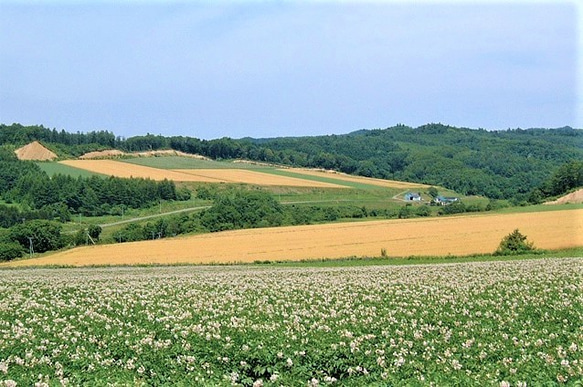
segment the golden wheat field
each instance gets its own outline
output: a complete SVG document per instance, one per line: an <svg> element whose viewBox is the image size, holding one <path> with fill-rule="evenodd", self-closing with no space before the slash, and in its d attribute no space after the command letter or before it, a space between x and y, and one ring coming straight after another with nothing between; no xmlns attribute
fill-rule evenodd
<svg viewBox="0 0 583 387"><path fill-rule="evenodd" d="M541 249L553 249L583 246L583 209L570 210L513 214L493 214L438 218L378 221L242 230L167 239L110 245L82 247L33 259L6 263L1 266L54 265L109 265L122 264L223 263L252 262L256 260L295 260L308 259L379 256L383 248L389 256L434 255L462 255L493 252L502 238L517 228Z"/></svg>
<svg viewBox="0 0 583 387"><path fill-rule="evenodd" d="M296 173L312 176L323 177L344 181L373 185L388 188L411 189L424 189L430 187L429 185L382 179L372 178L350 175L335 171L320 170L299 168L292 168L284 170Z"/></svg>
<svg viewBox="0 0 583 387"><path fill-rule="evenodd" d="M344 186L298 178L281 176L253 171L238 169L213 169L171 170L161 169L138 165L112 160L88 160L67 160L61 161L62 164L106 175L127 178L131 177L142 178L149 178L153 180L160 180L167 179L180 182L236 183L300 187L327 188L347 188Z"/></svg>
<svg viewBox="0 0 583 387"><path fill-rule="evenodd" d="M111 176L126 178L132 177L139 178L149 178L153 180L160 180L167 179L177 181L190 181L197 182L201 181L216 182L216 180L212 179L203 180L194 176L173 171L154 168L138 165L131 164L113 160L68 160L60 161L60 163L73 167L86 170L93 172Z"/></svg>
<svg viewBox="0 0 583 387"><path fill-rule="evenodd" d="M275 186L313 187L326 188L346 188L348 187L330 183L313 181L304 179L277 175L241 169L177 169L173 171L194 176L199 176L203 179L217 179L217 181L232 183L241 183L258 185Z"/></svg>

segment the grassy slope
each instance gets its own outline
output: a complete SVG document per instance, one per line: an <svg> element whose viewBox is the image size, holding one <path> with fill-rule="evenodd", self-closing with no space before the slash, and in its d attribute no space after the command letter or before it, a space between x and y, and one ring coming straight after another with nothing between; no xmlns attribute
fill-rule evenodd
<svg viewBox="0 0 583 387"><path fill-rule="evenodd" d="M58 174L71 176L75 178L79 177L104 176L104 175L73 167L58 163L59 162L37 162L36 164L45 172L50 176Z"/></svg>
<svg viewBox="0 0 583 387"><path fill-rule="evenodd" d="M221 161L207 160L178 156L165 156L161 157L149 157L129 158L119 159L118 161L139 165L162 169L253 169L251 170L270 168L266 166L247 163L240 163Z"/></svg>

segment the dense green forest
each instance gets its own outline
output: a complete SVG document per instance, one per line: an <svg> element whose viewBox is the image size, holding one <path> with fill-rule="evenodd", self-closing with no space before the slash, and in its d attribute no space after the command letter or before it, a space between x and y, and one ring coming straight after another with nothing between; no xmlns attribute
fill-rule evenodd
<svg viewBox="0 0 583 387"><path fill-rule="evenodd" d="M495 199L507 199L517 203L537 198L531 193L542 186L563 165L583 159L583 131L570 128L491 131L452 127L440 124L429 124L416 128L400 125L386 129L362 130L344 135L258 139L230 139L202 140L192 137L177 136L167 137L150 134L128 138L117 137L112 133L105 131L85 133L69 133L39 126L14 125L0 125L0 144L23 145L34 140L40 140L63 157L76 156L91 150L114 148L127 151L170 149L199 154L215 159L245 159L293 166L331 169L364 176L402 180L442 186L466 195L482 195ZM546 196L550 191L542 189L539 193Z"/></svg>

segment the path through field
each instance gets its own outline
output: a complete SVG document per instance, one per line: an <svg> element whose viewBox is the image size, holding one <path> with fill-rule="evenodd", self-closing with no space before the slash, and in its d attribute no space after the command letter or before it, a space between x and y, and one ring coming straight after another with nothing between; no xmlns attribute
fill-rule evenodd
<svg viewBox="0 0 583 387"><path fill-rule="evenodd" d="M376 221L243 230L120 244L82 247L34 259L6 263L0 266L55 265L87 265L201 263L219 263L252 262L258 260L294 260L328 258L379 256L383 248L389 256L434 255L462 255L494 252L502 238L517 228L539 248L553 249L583 246L583 209L510 214L486 214L439 218Z"/></svg>

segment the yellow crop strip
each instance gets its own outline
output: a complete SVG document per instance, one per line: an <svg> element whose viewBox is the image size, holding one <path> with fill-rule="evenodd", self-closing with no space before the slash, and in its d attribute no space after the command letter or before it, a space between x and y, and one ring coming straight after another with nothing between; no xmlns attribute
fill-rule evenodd
<svg viewBox="0 0 583 387"><path fill-rule="evenodd" d="M427 218L347 223L241 230L149 241L82 247L38 258L5 263L0 266L59 265L109 265L126 264L221 263L252 262L258 260L295 260L308 259L379 256L382 249L386 249L388 256L435 255L462 255L493 252L503 237L517 228L533 242L537 248L554 249L583 246L583 209L511 214L486 214L440 218Z"/></svg>

